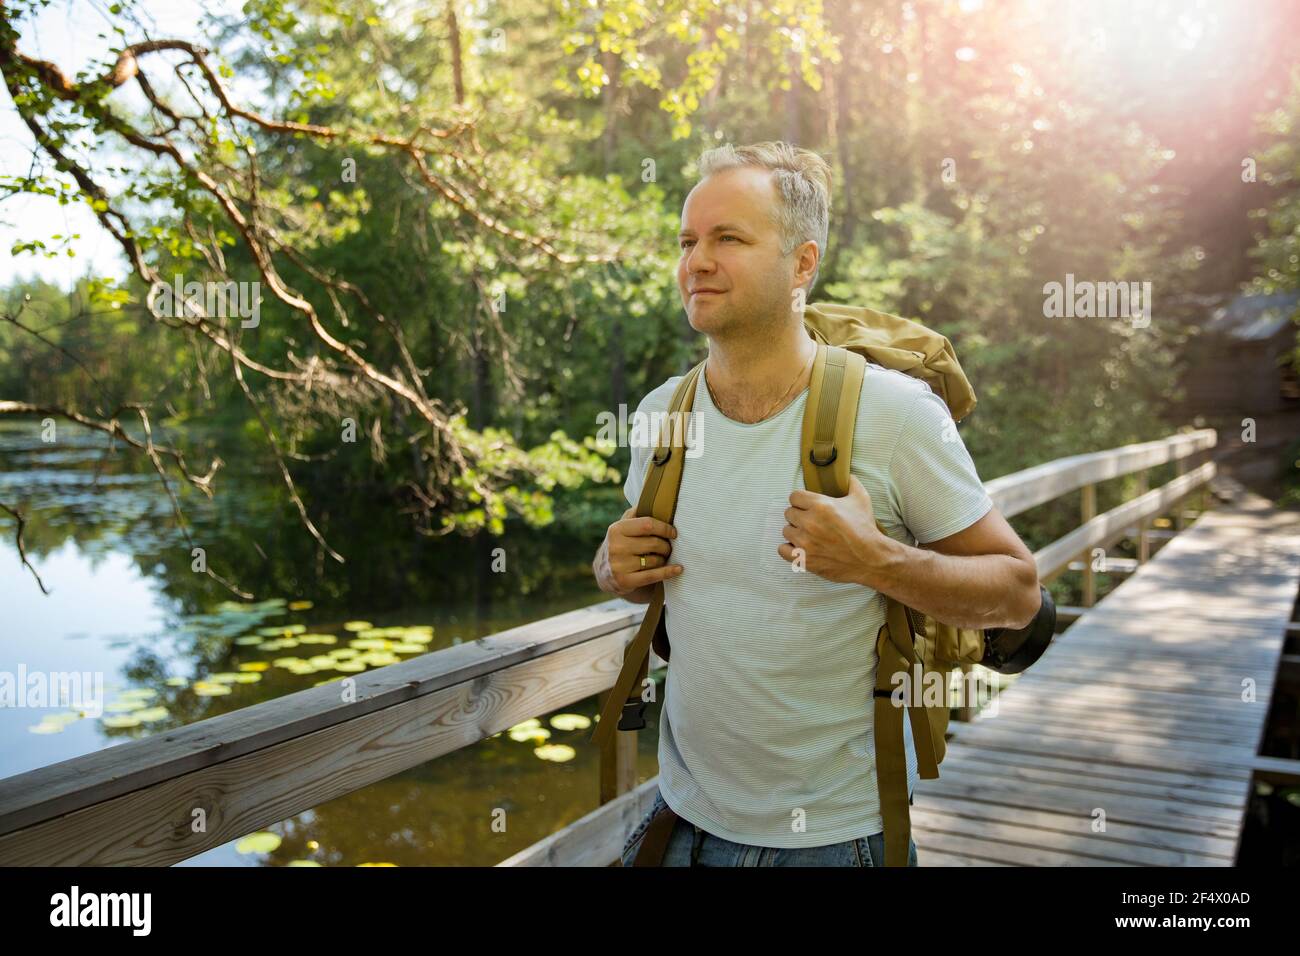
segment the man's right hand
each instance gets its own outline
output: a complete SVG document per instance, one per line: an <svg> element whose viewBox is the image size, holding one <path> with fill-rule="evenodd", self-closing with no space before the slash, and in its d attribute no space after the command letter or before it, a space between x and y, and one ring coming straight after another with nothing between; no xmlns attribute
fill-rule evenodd
<svg viewBox="0 0 1300 956"><path fill-rule="evenodd" d="M651 517L636 517L636 508L632 507L625 512L621 519L610 525L596 563L596 578L602 590L639 603L648 602L654 584L681 573L683 569L680 564L667 564L677 530L672 525Z"/></svg>

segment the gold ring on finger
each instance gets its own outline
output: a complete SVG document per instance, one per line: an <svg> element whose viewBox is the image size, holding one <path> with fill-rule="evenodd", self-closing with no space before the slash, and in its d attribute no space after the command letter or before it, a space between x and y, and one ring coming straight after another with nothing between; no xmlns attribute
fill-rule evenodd
<svg viewBox="0 0 1300 956"><path fill-rule="evenodd" d="M643 570L646 566L646 556L641 554L640 559L640 565Z"/></svg>

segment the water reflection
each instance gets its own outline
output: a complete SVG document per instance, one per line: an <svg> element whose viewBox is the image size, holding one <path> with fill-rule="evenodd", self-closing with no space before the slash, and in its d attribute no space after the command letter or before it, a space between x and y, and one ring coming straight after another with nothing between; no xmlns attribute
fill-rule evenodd
<svg viewBox="0 0 1300 956"><path fill-rule="evenodd" d="M191 534L216 572L257 594L258 602L237 601L211 577L193 571L191 552L151 469L125 454L106 454L104 437L61 426L56 445L41 443L39 422L0 421L0 498L27 514L26 552L53 594L45 598L19 561L11 524L0 524L0 671L97 671L105 673L104 714L84 717L77 708L0 707L0 776L7 776L183 725L604 599L590 579L589 562L601 530L625 508L617 488L606 488L607 513L585 508L586 527L568 521L544 530L514 528L502 539L427 539L415 535L391 503L367 493L302 486L303 495L331 545L348 559L343 567L321 556L271 475L245 461L221 470L216 500L180 489ZM513 739L508 733L430 762L270 828L281 840L270 852L239 853L235 841L186 862L229 865L296 862L490 865L596 807L596 757L585 745L590 730L557 728L538 715L550 737ZM654 773L653 733L642 734L643 772ZM594 717L595 699L569 705L558 712ZM505 572L493 572L494 548L504 548ZM186 433L186 441L202 446L202 434ZM505 833L492 828L504 810Z"/></svg>

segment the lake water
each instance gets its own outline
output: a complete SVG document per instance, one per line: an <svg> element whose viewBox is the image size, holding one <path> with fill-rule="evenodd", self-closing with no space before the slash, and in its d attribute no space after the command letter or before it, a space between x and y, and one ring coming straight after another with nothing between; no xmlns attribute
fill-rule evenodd
<svg viewBox="0 0 1300 956"><path fill-rule="evenodd" d="M18 774L305 689L342 673L384 665L607 599L591 581L590 562L603 530L518 529L499 539L425 538L414 534L390 502L355 493L345 502L327 489L303 488L314 516L346 565L321 557L275 477L261 462L230 463L218 474L215 502L183 489L181 498L192 537L214 571L255 593L254 601L240 600L193 568L192 548L178 529L156 473L133 455L106 453L107 437L59 424L56 442L43 442L39 421L0 421L0 500L26 514L26 552L52 594L45 596L18 557L12 521L0 511L0 673L89 672L103 674L103 714L62 706L0 706L0 778ZM592 698L536 718L553 743L572 747L572 757L558 761L539 756L538 739L516 740L506 733L417 767L266 828L273 836L219 846L180 865L392 864L403 865L493 865L597 807L598 754L587 744L590 728L562 729L551 722L560 713L593 719L597 702ZM642 774L654 774L654 713L650 731L640 734ZM509 574L491 572L491 549L502 545L510 557ZM506 809L507 833L492 832L493 810ZM627 506L612 488L610 521Z"/></svg>

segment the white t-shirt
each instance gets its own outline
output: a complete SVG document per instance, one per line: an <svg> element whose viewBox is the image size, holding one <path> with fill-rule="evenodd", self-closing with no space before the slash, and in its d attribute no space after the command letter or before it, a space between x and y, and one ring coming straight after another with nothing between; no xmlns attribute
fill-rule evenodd
<svg viewBox="0 0 1300 956"><path fill-rule="evenodd" d="M687 435L695 448L686 456L674 523L678 531L670 561L685 569L665 582L666 627L672 650L657 742L661 793L674 812L710 833L738 843L785 848L820 846L871 835L882 831L873 745L875 638L884 622L885 600L876 590L797 571L778 552L791 491L805 488L800 460L800 437L808 389L773 417L750 425L722 416L701 380L693 404L698 415ZM890 536L909 544L936 541L969 527L993 507L945 404L923 381L869 362L860 397L850 469L871 495L876 516ZM630 505L638 501L651 449L635 444L624 490ZM649 392L637 409L640 416L665 412L680 375ZM909 719L904 721L909 793L918 777Z"/></svg>

